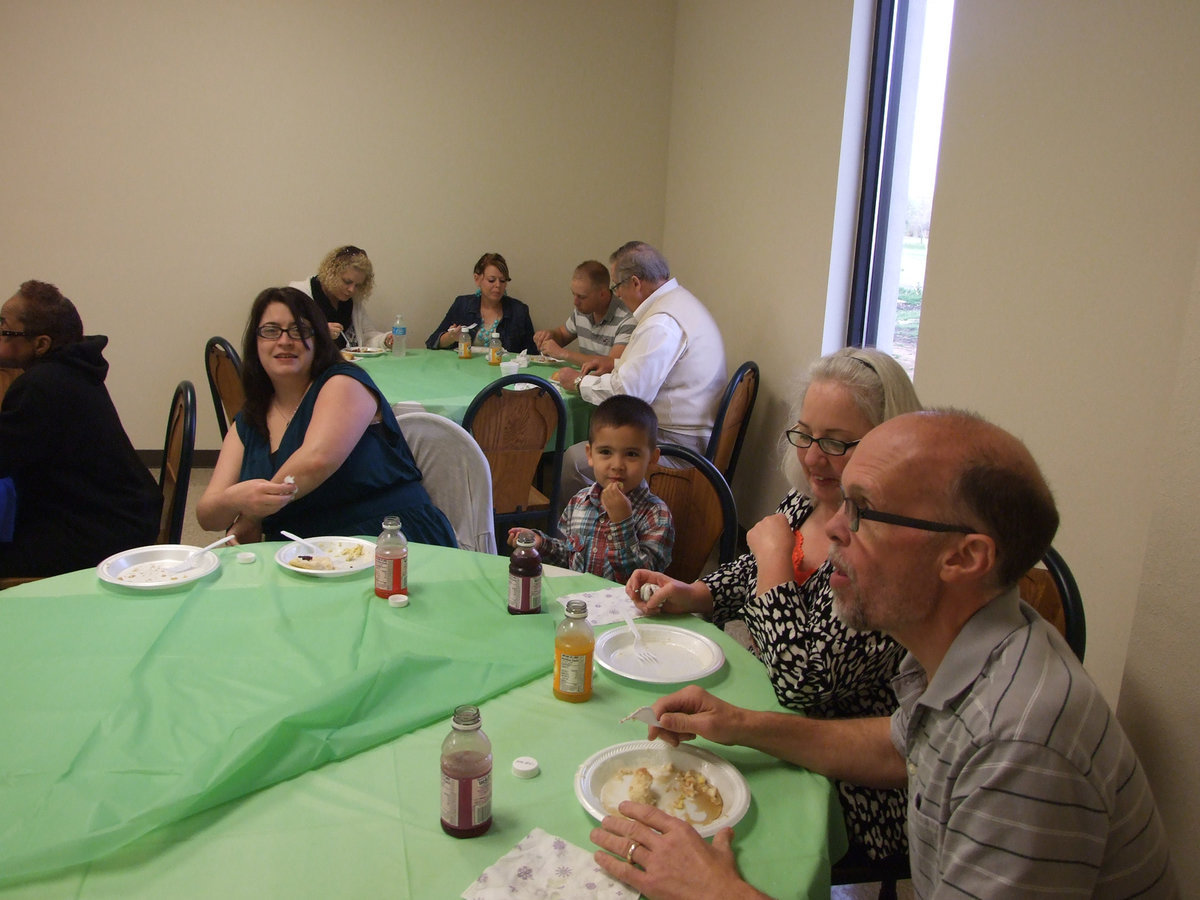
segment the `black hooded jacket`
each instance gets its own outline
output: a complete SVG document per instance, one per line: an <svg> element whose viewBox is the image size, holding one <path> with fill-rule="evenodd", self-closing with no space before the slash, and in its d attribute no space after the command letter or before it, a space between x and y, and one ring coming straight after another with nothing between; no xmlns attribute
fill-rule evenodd
<svg viewBox="0 0 1200 900"><path fill-rule="evenodd" d="M104 382L109 366L101 354L109 339L99 335L60 347L33 363L9 388L0 407L0 477L12 476L17 490L17 514L12 543L0 543L0 576L45 576L91 567L115 552L156 542L161 498L157 485L127 437Z"/></svg>

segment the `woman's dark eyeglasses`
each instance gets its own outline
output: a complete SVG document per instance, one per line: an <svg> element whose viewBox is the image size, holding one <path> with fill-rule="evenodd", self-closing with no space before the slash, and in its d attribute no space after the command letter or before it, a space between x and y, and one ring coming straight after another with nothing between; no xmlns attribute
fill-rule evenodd
<svg viewBox="0 0 1200 900"><path fill-rule="evenodd" d="M950 524L886 513L863 507L852 498L843 496L843 507L847 517L849 530L857 533L861 519L907 527L932 532L972 534L975 529L960 525Z"/></svg>
<svg viewBox="0 0 1200 900"><path fill-rule="evenodd" d="M293 340L306 340L314 335L314 328L306 323L294 323L285 329L276 323L267 323L255 329L257 336L265 340L278 340L285 331Z"/></svg>
<svg viewBox="0 0 1200 900"><path fill-rule="evenodd" d="M788 440L792 445L802 449L808 448L815 442L821 451L830 456L842 456L850 449L861 442L857 440L848 442L828 437L817 438L798 429L789 429L785 433Z"/></svg>

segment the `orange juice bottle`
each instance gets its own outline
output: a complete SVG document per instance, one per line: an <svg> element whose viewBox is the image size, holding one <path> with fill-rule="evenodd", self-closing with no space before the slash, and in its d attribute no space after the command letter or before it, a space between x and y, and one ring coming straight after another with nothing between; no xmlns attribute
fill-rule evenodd
<svg viewBox="0 0 1200 900"><path fill-rule="evenodd" d="M556 698L570 702L584 702L592 696L592 676L595 641L594 631L587 620L587 606L584 600L572 599L566 603L566 616L557 628L555 640L555 659L553 683L553 691Z"/></svg>

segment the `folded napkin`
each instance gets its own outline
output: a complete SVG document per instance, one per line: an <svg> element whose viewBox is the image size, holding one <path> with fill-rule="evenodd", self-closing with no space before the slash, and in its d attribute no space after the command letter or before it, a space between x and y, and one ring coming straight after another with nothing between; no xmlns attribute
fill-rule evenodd
<svg viewBox="0 0 1200 900"><path fill-rule="evenodd" d="M557 601L565 607L568 600L575 599L583 600L587 603L588 611L587 621L594 626L623 621L625 610L631 610L634 617L639 617L643 615L627 596L623 586L604 589L581 592L559 597Z"/></svg>
<svg viewBox="0 0 1200 900"><path fill-rule="evenodd" d="M582 898L601 900L632 900L640 895L637 891L610 877L595 864L591 853L539 828L535 828L511 850L487 869L460 896L466 900L498 900L502 898L536 898L540 900L575 900Z"/></svg>

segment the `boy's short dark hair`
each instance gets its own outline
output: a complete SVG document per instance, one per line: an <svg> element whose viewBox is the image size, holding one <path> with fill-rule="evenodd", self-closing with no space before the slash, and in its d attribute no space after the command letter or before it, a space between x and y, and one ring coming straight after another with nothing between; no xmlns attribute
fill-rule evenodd
<svg viewBox="0 0 1200 900"><path fill-rule="evenodd" d="M640 398L628 395L615 395L603 401L592 413L589 428L589 443L593 442L597 429L604 427L619 428L629 426L641 429L650 448L657 447L657 417L652 407Z"/></svg>

